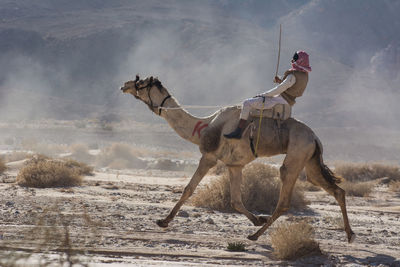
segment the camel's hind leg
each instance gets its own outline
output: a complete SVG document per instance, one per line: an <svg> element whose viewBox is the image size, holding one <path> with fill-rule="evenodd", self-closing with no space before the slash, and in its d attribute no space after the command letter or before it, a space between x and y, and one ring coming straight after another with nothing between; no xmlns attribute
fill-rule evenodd
<svg viewBox="0 0 400 267"><path fill-rule="evenodd" d="M345 191L334 183L335 178L330 170L320 161L319 157L314 156L311 160L306 163L306 170L307 180L314 184L319 186L323 188L327 192L331 195L334 196L340 207L342 213L344 224L345 229L349 243L353 242L356 236L352 229L351 229L347 213L345 198ZM322 168L326 168L325 177L323 173Z"/></svg>
<svg viewBox="0 0 400 267"><path fill-rule="evenodd" d="M181 207L184 203L193 193L195 189L202 179L206 174L209 170L211 168L216 165L216 160L207 158L203 156L200 161L196 171L195 172L187 186L185 188L182 194L180 199L176 204L169 214L165 219L159 220L158 219L157 224L161 227L167 227L170 221L172 221L175 216Z"/></svg>
<svg viewBox="0 0 400 267"><path fill-rule="evenodd" d="M242 172L243 166L229 166L230 189L231 199L231 206L237 211L243 214L251 221L252 221L255 226L259 226L266 222L266 221L265 217L257 216L247 210L243 204L241 194Z"/></svg>
<svg viewBox="0 0 400 267"><path fill-rule="evenodd" d="M279 199L276 207L273 213L266 223L254 234L247 237L251 240L256 240L266 231L268 227L284 213L289 209L293 189L296 181L301 171L304 167L306 155L298 156L292 156L288 154L285 159L283 164L280 169L280 177L282 184L281 186Z"/></svg>

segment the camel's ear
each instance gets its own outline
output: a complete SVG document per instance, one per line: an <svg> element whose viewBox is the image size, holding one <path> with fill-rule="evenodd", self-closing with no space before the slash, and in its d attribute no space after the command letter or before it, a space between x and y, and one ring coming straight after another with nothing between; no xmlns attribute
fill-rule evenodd
<svg viewBox="0 0 400 267"><path fill-rule="evenodd" d="M161 90L162 86L161 82L156 78L155 77L155 82L154 83L158 88L159 89Z"/></svg>
<svg viewBox="0 0 400 267"><path fill-rule="evenodd" d="M153 76L151 76L149 81L150 81L151 84L153 81Z"/></svg>
<svg viewBox="0 0 400 267"><path fill-rule="evenodd" d="M140 77L139 79L139 74L137 74L136 77L135 82L139 81Z"/></svg>

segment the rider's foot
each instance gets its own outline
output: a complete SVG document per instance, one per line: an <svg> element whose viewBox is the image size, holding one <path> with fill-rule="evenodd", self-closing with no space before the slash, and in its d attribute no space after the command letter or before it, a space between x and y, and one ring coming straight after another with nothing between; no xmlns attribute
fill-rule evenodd
<svg viewBox="0 0 400 267"><path fill-rule="evenodd" d="M232 132L228 134L224 134L225 137L229 139L240 139L242 135L242 132L245 127L247 120L241 119L240 120L236 129Z"/></svg>

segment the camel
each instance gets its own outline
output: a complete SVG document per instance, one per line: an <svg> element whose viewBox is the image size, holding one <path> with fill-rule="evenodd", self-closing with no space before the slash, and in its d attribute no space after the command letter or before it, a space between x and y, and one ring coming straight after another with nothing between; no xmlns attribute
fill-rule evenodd
<svg viewBox="0 0 400 267"><path fill-rule="evenodd" d="M286 154L280 170L280 178L282 182L279 200L271 216L257 216L246 209L242 202L241 194L242 170L245 165L256 159L250 145L250 132L247 127L243 134L241 139L228 139L223 137L223 133L229 133L236 127L241 109L239 106L231 106L222 108L210 116L199 118L192 115L181 107L178 102L168 91L157 78L149 77L143 80L137 75L135 80L127 81L121 89L125 93L129 93L146 104L152 112L164 118L179 136L198 146L202 155L197 168L190 181L184 189L180 199L166 217L157 221L158 226L167 227L187 199L191 196L202 179L210 169L220 160L227 166L229 172L231 199L231 206L238 212L243 214L256 226L262 227L252 235L247 236L251 240L257 240L267 229L270 225L289 209L293 189L300 172L305 168L308 181L315 185L319 186L335 198L341 209L346 234L349 243L355 239L355 235L350 226L345 203L345 191L337 185L342 178L337 176L323 163L322 154L322 145L315 133L303 123L293 118L280 121L279 131L277 131L276 120L271 118L263 118L262 122L258 149L257 154L261 157L267 157L280 154Z"/></svg>

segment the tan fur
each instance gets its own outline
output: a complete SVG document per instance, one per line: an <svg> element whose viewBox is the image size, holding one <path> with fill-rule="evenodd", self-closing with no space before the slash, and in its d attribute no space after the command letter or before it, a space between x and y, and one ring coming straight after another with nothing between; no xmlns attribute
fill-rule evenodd
<svg viewBox="0 0 400 267"><path fill-rule="evenodd" d="M245 130L240 140L223 138L223 134L228 133L235 129L239 119L240 107L230 107L224 108L208 117L198 118L193 116L180 107L177 101L173 98L169 98L165 103L161 115L181 137L199 146L202 156L198 168L185 188L179 200L166 218L156 222L161 227L167 227L184 203L192 194L209 169L216 165L217 160L224 162L229 170L231 186L231 201L233 208L246 216L256 225L263 225L255 234L247 237L252 240L256 240L280 216L289 209L292 191L296 181L301 171L306 168L307 177L313 183L320 186L329 193L335 197L341 209L348 240L350 242L354 240L355 235L351 229L348 219L345 202L345 192L335 184L339 180L322 161L322 145L312 130L303 123L292 118L282 121L278 121L268 118L262 119L258 155L262 157L280 154L287 154L280 169L280 176L282 183L279 200L275 210L269 218L255 215L244 207L240 193L242 170L244 166L255 159L250 147L250 128L254 126L256 132L258 124L251 123ZM157 79L149 78L142 80L138 79L127 83L120 89L124 92L132 94L150 107L152 111L158 114L158 107L169 94L166 88L162 87Z"/></svg>
<svg viewBox="0 0 400 267"><path fill-rule="evenodd" d="M215 126L210 126L206 129L205 129L202 137L200 141L200 151L202 151L205 153L209 153L213 152L217 150L219 146L221 138L222 138L221 134L222 130L222 125L219 125Z"/></svg>

